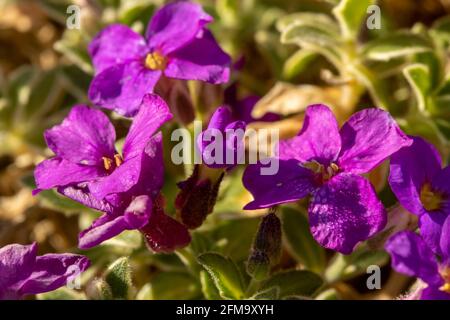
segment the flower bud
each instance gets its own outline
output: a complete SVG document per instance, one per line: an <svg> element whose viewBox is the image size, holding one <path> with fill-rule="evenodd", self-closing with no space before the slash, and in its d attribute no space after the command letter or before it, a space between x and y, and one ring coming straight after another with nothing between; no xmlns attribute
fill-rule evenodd
<svg viewBox="0 0 450 320"><path fill-rule="evenodd" d="M267 276L270 270L270 267L278 263L281 253L281 236L282 238L281 229L281 224L280 219L272 212L263 217L262 219L253 244L252 249L247 265L247 272L257 280L262 280Z"/></svg>
<svg viewBox="0 0 450 320"><path fill-rule="evenodd" d="M177 196L175 202L175 206L178 210L178 214L181 219L182 223L190 229L198 228L203 223L207 216L209 214L213 211L220 185L224 175L224 170L210 169L205 166L196 165L193 174L186 180L178 184L178 185L181 190Z"/></svg>

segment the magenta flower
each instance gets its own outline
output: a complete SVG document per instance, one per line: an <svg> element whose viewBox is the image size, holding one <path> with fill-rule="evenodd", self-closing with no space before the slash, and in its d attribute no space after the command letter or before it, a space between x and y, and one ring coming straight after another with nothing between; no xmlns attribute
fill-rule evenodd
<svg viewBox="0 0 450 320"><path fill-rule="evenodd" d="M7 300L20 299L27 295L42 293L55 290L67 284L69 280L74 278L89 267L90 263L86 257L80 255L70 254L48 254L41 256L37 256L37 243L29 245L10 244L0 249L0 300L9 299Z"/></svg>
<svg viewBox="0 0 450 320"><path fill-rule="evenodd" d="M237 165L241 160L240 156L244 155L244 142L243 140L246 127L246 122L239 120L234 120L232 112L228 107L222 106L215 111L210 120L207 128L198 136L197 145L202 157L203 163L210 168L225 168L230 169Z"/></svg>
<svg viewBox="0 0 450 320"><path fill-rule="evenodd" d="M255 209L271 207L277 204L296 201L311 194L312 198L308 210L311 231L314 237L322 246L347 254L351 252L357 243L367 239L382 229L386 223L386 215L385 210L369 181L360 175L369 172L396 151L413 143L399 128L392 117L386 112L375 108L363 110L353 115L339 131L337 121L328 107L324 105L312 105L307 108L303 128L296 137L279 143L279 171L273 175L262 175L260 170L263 165L259 164L248 166L243 177L244 186L252 193L254 200L246 205L245 209Z"/></svg>
<svg viewBox="0 0 450 320"><path fill-rule="evenodd" d="M145 107L141 108L134 120L126 139L123 150L124 154L123 161L118 167L114 168L117 163L102 159L99 164L100 170L104 175L92 178L95 180L84 182L70 179L69 183L49 184L45 177L50 176L56 172L37 171L35 175L38 182L38 187L57 187L58 192L88 207L103 213L89 228L81 232L79 236L79 248L86 249L93 247L117 235L126 230L140 230L144 235L150 247L155 251L168 251L187 245L190 241L190 236L186 228L179 222L164 214L161 204L160 191L163 185L164 173L162 142L162 133L151 136L162 123L171 117L166 106L161 99L154 95L144 97ZM110 126L109 120L100 111L83 107L88 113L85 118L94 120L103 119ZM85 132L95 132L90 125L96 124L81 125ZM129 169L118 171L128 160L130 163ZM83 131L68 130L69 132L81 134ZM79 148L84 144L78 143L73 145ZM101 189L101 185L108 189L107 193ZM110 158L106 159L123 159L117 156ZM66 129L70 127L72 122L68 122ZM70 163L74 167L82 165ZM87 135L85 145L89 144ZM125 182L119 182L119 180L124 178ZM97 120L96 125L102 125ZM101 132L97 126L96 132ZM66 121L59 128L63 128ZM111 137L112 144L115 139ZM113 150L110 155L115 154ZM59 170L64 171L64 167ZM109 164L110 168L106 169Z"/></svg>
<svg viewBox="0 0 450 320"><path fill-rule="evenodd" d="M421 299L426 300L450 300L450 218L447 218L443 225L442 232L439 243L439 254L432 250L420 236L410 231L404 231L396 234L389 239L385 246L385 248L391 256L392 260L392 267L397 271L404 274L417 277L424 281L428 285L421 293Z"/></svg>
<svg viewBox="0 0 450 320"><path fill-rule="evenodd" d="M94 38L89 46L89 52L92 58L96 73L89 90L89 97L93 103L105 108L112 109L125 116L134 116L138 111L143 95L151 92L162 75L172 78L187 80L200 80L215 84L228 82L230 58L218 45L213 36L205 27L213 19L203 11L200 5L185 1L179 1L166 5L156 12L149 24L144 38L125 25L114 24L104 29Z"/></svg>
<svg viewBox="0 0 450 320"><path fill-rule="evenodd" d="M72 109L69 115L61 124L50 129L45 132L45 139L50 149L55 153L55 157L45 160L38 165L35 171L35 177L37 188L34 192L36 193L43 189L62 188L70 186L81 185L89 190L97 200L101 200L108 196L110 202L115 194L126 192L130 190L136 185L149 162L154 155L154 144L148 145L155 133L161 125L172 118L167 105L162 99L155 95L149 94L144 97L140 111L134 119L124 143L122 154L117 153L114 145L115 139L115 130L108 118L101 111L84 106L77 106ZM162 168L152 168L152 170L162 170ZM162 139L157 137L153 139Z"/></svg>
<svg viewBox="0 0 450 320"><path fill-rule="evenodd" d="M403 207L419 217L419 224L422 237L431 249L440 255L440 247L439 242L444 222L450 214L450 165L442 169L440 155L433 145L418 137L413 137L414 143L409 147L400 150L391 157L389 183L394 193Z"/></svg>

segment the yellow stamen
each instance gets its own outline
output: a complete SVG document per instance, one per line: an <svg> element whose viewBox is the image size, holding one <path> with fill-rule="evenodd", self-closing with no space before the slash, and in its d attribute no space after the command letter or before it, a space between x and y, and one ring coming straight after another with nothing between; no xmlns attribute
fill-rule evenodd
<svg viewBox="0 0 450 320"><path fill-rule="evenodd" d="M106 170L110 170L112 166L113 161L109 158L107 157L102 157L103 163L103 165Z"/></svg>
<svg viewBox="0 0 450 320"><path fill-rule="evenodd" d="M444 285L439 288L439 290L443 291L444 292L450 293L450 283L445 283Z"/></svg>
<svg viewBox="0 0 450 320"><path fill-rule="evenodd" d="M117 167L118 167L123 163L123 159L121 155L119 154L115 154L114 157L115 162L116 166Z"/></svg>
<svg viewBox="0 0 450 320"><path fill-rule="evenodd" d="M314 160L309 162L302 164L302 166L308 169L309 169L320 176L322 181L324 182L329 180L339 171L339 167L334 163L332 163L327 167Z"/></svg>
<svg viewBox="0 0 450 320"><path fill-rule="evenodd" d="M302 166L316 173L320 173L324 170L324 166L318 162L314 160L307 162L302 164Z"/></svg>
<svg viewBox="0 0 450 320"><path fill-rule="evenodd" d="M442 201L442 195L436 192L431 189L431 185L427 182L422 188L420 192L420 199L423 206L427 211L432 211L440 209Z"/></svg>
<svg viewBox="0 0 450 320"><path fill-rule="evenodd" d="M444 291L442 292L450 293L450 267L449 269L448 267L441 271L441 274L445 282L445 284L440 287L439 290Z"/></svg>
<svg viewBox="0 0 450 320"><path fill-rule="evenodd" d="M146 55L145 61L145 65L148 69L153 70L162 70L166 69L167 61L166 57L156 50L155 52L150 53Z"/></svg>

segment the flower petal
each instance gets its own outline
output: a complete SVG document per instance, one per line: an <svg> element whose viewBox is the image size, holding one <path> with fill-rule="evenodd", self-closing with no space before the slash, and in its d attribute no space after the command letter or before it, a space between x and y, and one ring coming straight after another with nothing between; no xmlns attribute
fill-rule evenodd
<svg viewBox="0 0 450 320"><path fill-rule="evenodd" d="M351 253L358 242L366 240L384 228L386 221L386 213L382 204L378 199L374 190L369 181L362 177L357 175L343 173L336 176L314 192L309 208L309 218L311 231L315 239L324 247L346 254Z"/></svg>
<svg viewBox="0 0 450 320"><path fill-rule="evenodd" d="M366 109L355 114L344 124L340 131L342 142L342 148L339 157L339 167L345 171L359 174L368 172L378 165L391 155L403 147L408 146L412 144L412 140L404 134L389 113L380 109L373 108Z"/></svg>
<svg viewBox="0 0 450 320"><path fill-rule="evenodd" d="M56 187L65 186L93 180L97 178L103 174L100 168L93 166L88 166L75 164L57 157L45 160L38 164L34 172L37 189L33 190L33 194L36 194L42 190L50 189Z"/></svg>
<svg viewBox="0 0 450 320"><path fill-rule="evenodd" d="M79 233L78 247L81 249L88 249L93 247L119 234L127 229L127 224L123 215L118 214L120 213L114 212L116 213L106 213L94 221L92 225L88 228Z"/></svg>
<svg viewBox="0 0 450 320"><path fill-rule="evenodd" d="M96 35L89 45L88 50L91 57L97 74L114 65L119 64L144 57L148 50L146 46L146 42L143 37L125 25L117 24L112 24L104 29Z"/></svg>
<svg viewBox="0 0 450 320"><path fill-rule="evenodd" d="M186 80L198 80L208 82L214 84L226 83L229 79L231 58L218 45L216 41L210 32L205 31L201 38L197 38L185 46L172 53L168 65L164 72L167 77Z"/></svg>
<svg viewBox="0 0 450 320"><path fill-rule="evenodd" d="M132 61L132 62L115 65L104 70L93 78L90 86L88 95L91 101L96 105L113 110L122 115L130 117L134 116L138 111L142 100L145 94L152 92L161 75L161 71L155 71L147 69L141 61Z"/></svg>
<svg viewBox="0 0 450 320"><path fill-rule="evenodd" d="M128 193L133 196L142 194L154 197L158 194L164 183L164 166L163 157L162 134L163 133L159 132L149 140L142 155L141 170L140 176L138 182L132 187Z"/></svg>
<svg viewBox="0 0 450 320"><path fill-rule="evenodd" d="M164 6L154 14L148 26L146 33L146 38L152 50L159 50L166 54L170 53L192 41L203 29L204 26L212 21L212 17L205 13L200 5L186 1L174 2Z"/></svg>
<svg viewBox="0 0 450 320"><path fill-rule="evenodd" d="M125 160L141 155L144 149L147 145L150 139L164 123L172 119L172 115L166 103L158 96L154 94L148 94L143 97L139 110L132 123L124 143L123 150L124 161Z"/></svg>
<svg viewBox="0 0 450 320"><path fill-rule="evenodd" d="M421 236L428 246L434 253L438 255L442 255L441 247L440 245L441 235L443 231L443 226L446 219L449 216L448 213L436 211L430 213L426 213L420 216L419 221L419 225Z"/></svg>
<svg viewBox="0 0 450 320"><path fill-rule="evenodd" d="M443 262L446 264L450 266L450 215L449 215L443 225L442 230L440 241L440 246L442 254L441 254Z"/></svg>
<svg viewBox="0 0 450 320"><path fill-rule="evenodd" d="M191 240L191 238L187 228L182 224L176 220L162 212L158 212L158 210L152 214L148 223L141 230L149 248L155 252L171 252L177 249L185 246L189 244Z"/></svg>
<svg viewBox="0 0 450 320"><path fill-rule="evenodd" d="M208 125L208 128L197 137L197 144L198 148L201 153L204 164L211 168L226 168L230 169L239 163L243 163L242 156L245 156L244 143L244 138L246 126L245 122L241 121L233 121L233 117L231 111L228 107L222 106L217 109L212 116Z"/></svg>
<svg viewBox="0 0 450 320"><path fill-rule="evenodd" d="M301 162L306 162L314 160L326 165L330 164L330 162L335 161L341 147L341 140L339 133L338 124L335 117L329 108L326 105L319 104L309 106L306 110L304 121L302 129L297 136L291 139L279 142L279 155L281 159L296 159Z"/></svg>
<svg viewBox="0 0 450 320"><path fill-rule="evenodd" d="M389 184L399 201L407 210L416 215L421 215L425 210L422 205L420 198L420 193L422 188L427 182L431 182L432 177L436 175L441 169L441 160L439 154L433 145L418 137L413 137L413 143L411 146L402 148L391 156L390 167Z"/></svg>
<svg viewBox="0 0 450 320"><path fill-rule="evenodd" d="M89 191L87 186L73 185L75 186L71 186L63 187L58 188L58 192L65 196L86 206L89 208L103 212L112 212L113 208L111 204L106 201L96 199Z"/></svg>
<svg viewBox="0 0 450 320"><path fill-rule="evenodd" d="M243 183L246 189L250 191L253 196L254 200L246 205L244 209L248 210L264 208L270 207L277 204L295 201L305 197L316 188L311 171L300 166L298 161L292 159L290 160L280 160L279 163L278 171L272 175L262 175L260 170L266 166L260 164L250 165L246 168L243 177Z"/></svg>
<svg viewBox="0 0 450 320"><path fill-rule="evenodd" d="M431 286L439 286L443 283L443 279L440 276L437 262L433 253L420 236L410 231L404 231L396 234L389 239L385 245L385 248L391 256L392 262L392 267L397 271L406 275L419 277L421 279Z"/></svg>
<svg viewBox="0 0 450 320"><path fill-rule="evenodd" d="M428 287L424 289L421 294L421 300L450 300L450 294L440 290L434 287Z"/></svg>
<svg viewBox="0 0 450 320"><path fill-rule="evenodd" d="M121 193L129 191L132 187L136 185L140 177L142 164L144 156L141 153L141 156L137 156L126 161L125 161L110 174L89 183L89 190L96 199L100 200L104 199L108 194Z"/></svg>
<svg viewBox="0 0 450 320"><path fill-rule="evenodd" d="M72 108L69 114L60 125L55 126L45 132L45 139L50 149L58 156L73 163L93 166L102 164L102 157L113 157L115 149L114 146L116 136L114 128L106 115L100 111L83 105L79 105Z"/></svg>
<svg viewBox="0 0 450 320"><path fill-rule="evenodd" d="M36 294L55 290L68 284L70 280L73 280L89 267L90 261L84 256L72 254L49 254L37 257L34 269L31 275L25 280L20 289L21 295Z"/></svg>
<svg viewBox="0 0 450 320"><path fill-rule="evenodd" d="M29 245L25 245L13 244L5 246L0 249L0 300L2 297L2 293L6 291L10 287L15 285L30 275L33 269L35 262L37 251L37 244L35 243Z"/></svg>

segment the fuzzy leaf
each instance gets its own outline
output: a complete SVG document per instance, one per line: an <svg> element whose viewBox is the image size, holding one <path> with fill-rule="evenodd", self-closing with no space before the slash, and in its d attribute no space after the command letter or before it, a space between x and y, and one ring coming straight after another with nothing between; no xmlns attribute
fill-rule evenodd
<svg viewBox="0 0 450 320"><path fill-rule="evenodd" d="M423 37L419 35L406 32L398 32L372 41L367 43L363 49L362 53L369 59L383 61L387 61L392 59L414 54L424 52L431 50L431 45L429 41Z"/></svg>
<svg viewBox="0 0 450 320"><path fill-rule="evenodd" d="M278 20L276 26L279 32L283 32L289 28L295 25L308 25L315 26L321 29L331 31L338 30L338 26L333 19L329 16L325 14L308 12L301 12L284 16Z"/></svg>
<svg viewBox="0 0 450 320"><path fill-rule="evenodd" d="M199 263L203 266L212 278L221 296L226 299L240 299L244 297L244 288L239 270L232 260L216 253L206 253L201 255L197 258Z"/></svg>
<svg viewBox="0 0 450 320"><path fill-rule="evenodd" d="M412 88L416 98L419 110L424 111L427 106L427 97L430 91L431 87L431 79L430 72L427 66L423 64L412 64L403 69L404 75Z"/></svg>
<svg viewBox="0 0 450 320"><path fill-rule="evenodd" d="M333 9L333 13L338 21L340 25L343 36L348 39L356 38L361 27L362 22L367 14L367 10L369 6L375 3L375 0L341 0L338 6Z"/></svg>
<svg viewBox="0 0 450 320"><path fill-rule="evenodd" d="M146 296L149 300L181 300L194 299L200 297L200 287L198 282L190 274L183 272L162 272L154 276L150 282Z"/></svg>
<svg viewBox="0 0 450 320"><path fill-rule="evenodd" d="M300 295L298 296L308 297L315 293L315 292L323 283L321 277L314 273L309 271L292 270L290 271L285 271L274 275L268 280L263 283L260 290L270 289L275 287L279 288L279 292L280 298L291 296Z"/></svg>
<svg viewBox="0 0 450 320"><path fill-rule="evenodd" d="M131 273L131 269L129 264L129 260L126 256L118 259L109 266L107 271L105 275L105 280L111 288L112 294L114 298L119 299L127 299L130 289L132 285Z"/></svg>
<svg viewBox="0 0 450 320"><path fill-rule="evenodd" d="M285 61L283 68L283 78L287 80L292 79L302 72L306 70L310 64L314 61L318 54L313 51L305 49L300 49Z"/></svg>
<svg viewBox="0 0 450 320"><path fill-rule="evenodd" d="M200 273L200 279L202 291L206 299L211 300L218 300L222 299L217 288L216 287L213 280L209 274L208 273L208 272L202 270Z"/></svg>

